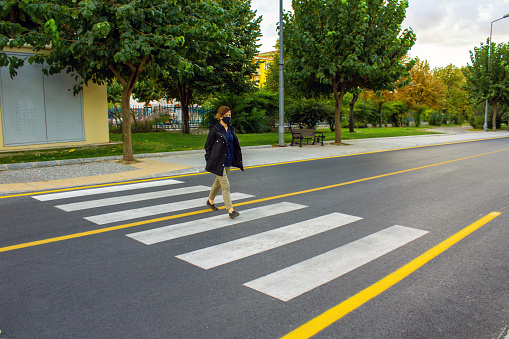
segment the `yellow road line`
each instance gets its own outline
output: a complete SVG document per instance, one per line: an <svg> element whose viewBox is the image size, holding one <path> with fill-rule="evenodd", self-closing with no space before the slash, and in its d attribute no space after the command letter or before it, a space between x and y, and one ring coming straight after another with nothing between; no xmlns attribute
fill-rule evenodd
<svg viewBox="0 0 509 339"><path fill-rule="evenodd" d="M374 284L330 309L286 335L281 339L308 338L316 334L367 302L393 286L442 253L449 248L501 214L498 212L492 212L432 248L402 267L387 276Z"/></svg>
<svg viewBox="0 0 509 339"><path fill-rule="evenodd" d="M0 252L5 252L23 248L31 247L60 241L83 237L91 235L103 233L128 228L161 221L169 220L177 218L201 214L206 212L210 212L210 208L202 210L178 214L179 215L174 215L136 222L115 226L104 228L78 233L57 237L31 242L15 245L0 248ZM220 209L224 209L224 206L221 206Z"/></svg>
<svg viewBox="0 0 509 339"><path fill-rule="evenodd" d="M460 141L436 144L415 146L394 149L375 151L350 154L317 158L297 160L277 163L251 166L244 167L246 169L259 168L264 167L311 161L337 158L361 155L396 151L420 148L455 144L489 140L505 138L509 138L509 136L501 136L499 137L493 137L489 138ZM51 193L99 187L119 185L166 179L200 175L206 174L209 172L199 172L201 173L196 173L176 175L171 176L154 178L134 180L121 182L91 185L67 188L33 192L22 193L4 196L0 196L0 199L11 198L16 197L37 195ZM231 169L235 171L239 169Z"/></svg>
<svg viewBox="0 0 509 339"><path fill-rule="evenodd" d="M0 252L4 252L24 248L55 242L97 234L153 223L163 221L210 212L210 208L202 210L184 213L136 222L84 232L58 237L32 242L9 246L0 248ZM242 206L299 195L330 189L357 183L409 172L432 167L460 161L497 153L509 150L509 148L476 155L447 161L418 167L384 174L355 180L316 188L283 194L275 196L252 200L244 202L235 203L235 206ZM220 209L224 209L223 205Z"/></svg>

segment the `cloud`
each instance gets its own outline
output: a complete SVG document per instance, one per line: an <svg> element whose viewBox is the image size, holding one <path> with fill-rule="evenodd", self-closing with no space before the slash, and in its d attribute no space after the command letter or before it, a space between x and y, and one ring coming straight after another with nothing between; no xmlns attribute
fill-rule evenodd
<svg viewBox="0 0 509 339"><path fill-rule="evenodd" d="M490 32L491 22L500 18L509 12L509 0L445 0L409 0L409 7L407 11L407 16L402 26L404 28L411 27L417 36L417 41L411 51L411 56L428 60L432 67L442 67L451 63L457 66L464 66L470 62L469 51L488 39ZM262 52L273 50L278 37L276 26L279 20L279 1L269 0L252 0L252 8L257 10L257 14L264 16L261 28L263 36L260 40ZM509 42L509 18L493 23L493 42ZM291 0L284 0L284 10L291 10Z"/></svg>
<svg viewBox="0 0 509 339"><path fill-rule="evenodd" d="M251 8L257 11L257 16L262 16L263 20L261 24L261 29L263 36L258 43L262 44L259 51L263 52L272 51L277 42L278 34L277 25L279 21L280 11L280 1L270 0L252 0ZM291 0L283 0L283 7L285 11L289 11L291 8Z"/></svg>
<svg viewBox="0 0 509 339"><path fill-rule="evenodd" d="M489 35L491 22L503 16L509 9L509 0L493 0L488 4L482 0L450 0L446 1L436 0L410 0L410 5L407 11L407 17L403 24L412 27L417 36L417 42L411 51L411 55L428 60L433 67L441 67L451 63L457 66L463 66L470 62L469 53L475 46L479 46L481 42L485 42ZM493 42L507 42L509 38L509 18L506 22L494 23L494 29Z"/></svg>

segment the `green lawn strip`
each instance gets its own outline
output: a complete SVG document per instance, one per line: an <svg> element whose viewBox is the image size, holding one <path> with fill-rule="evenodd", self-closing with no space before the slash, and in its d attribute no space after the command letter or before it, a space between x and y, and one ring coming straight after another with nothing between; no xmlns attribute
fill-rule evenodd
<svg viewBox="0 0 509 339"><path fill-rule="evenodd" d="M122 136L118 134L110 134L111 145L97 146L93 147L89 146L70 148L63 148L9 152L0 152L0 164L60 160L111 156L123 154L122 144L113 143L122 141ZM133 154L155 153L203 149L207 135L186 135L179 132L155 132L151 133L132 133ZM435 134L427 128L404 127L394 127L392 128L368 128L358 129L353 133L348 132L348 129L342 129L342 140L419 135ZM242 134L238 135L241 146L274 145L279 144L279 133ZM328 129L322 129L326 141L334 140L336 134ZM285 143L289 144L291 140L291 133L285 133Z"/></svg>

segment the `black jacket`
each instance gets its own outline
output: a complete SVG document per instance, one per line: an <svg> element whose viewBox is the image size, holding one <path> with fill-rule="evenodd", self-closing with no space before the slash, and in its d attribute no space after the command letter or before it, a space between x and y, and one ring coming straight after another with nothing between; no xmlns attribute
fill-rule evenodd
<svg viewBox="0 0 509 339"><path fill-rule="evenodd" d="M221 131L221 125L219 123L210 129L205 146L205 152L206 165L205 170L222 177L227 151L227 140L225 135ZM232 166L240 168L243 171L242 155L239 141L232 126L229 126L233 135L233 157Z"/></svg>

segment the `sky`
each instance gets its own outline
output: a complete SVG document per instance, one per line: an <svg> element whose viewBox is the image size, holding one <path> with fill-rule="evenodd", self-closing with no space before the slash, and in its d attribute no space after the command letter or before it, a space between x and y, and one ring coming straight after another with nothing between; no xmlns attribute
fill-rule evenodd
<svg viewBox="0 0 509 339"><path fill-rule="evenodd" d="M509 0L409 0L406 18L401 28L412 28L417 37L416 43L410 51L410 56L429 61L430 67L444 67L450 64L460 67L465 66L470 62L470 51L489 38L491 23L509 13ZM257 15L263 17L261 28L263 36L260 40L260 52L267 52L273 50L278 37L276 26L279 21L279 0L252 0L252 9L257 11ZM493 23L492 40L497 43L504 42L509 42L509 17ZM283 0L284 10L291 10L291 0Z"/></svg>

